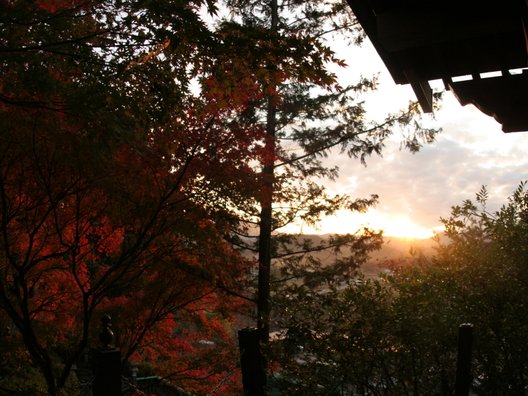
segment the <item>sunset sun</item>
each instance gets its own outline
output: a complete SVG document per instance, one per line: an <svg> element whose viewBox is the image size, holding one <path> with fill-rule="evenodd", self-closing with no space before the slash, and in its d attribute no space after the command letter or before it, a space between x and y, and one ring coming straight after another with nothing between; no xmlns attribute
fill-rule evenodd
<svg viewBox="0 0 528 396"><path fill-rule="evenodd" d="M343 210L337 212L336 215L327 217L321 220L319 227L315 228L306 226L297 228L297 230L292 227L282 230L285 232L300 232L306 234L327 234L331 233L340 234L353 233L365 227L375 230L382 230L384 235L402 238L415 239L426 239L432 237L435 231L439 231L439 228L427 228L418 224L405 215L398 215L381 213L375 209L363 214L353 213Z"/></svg>

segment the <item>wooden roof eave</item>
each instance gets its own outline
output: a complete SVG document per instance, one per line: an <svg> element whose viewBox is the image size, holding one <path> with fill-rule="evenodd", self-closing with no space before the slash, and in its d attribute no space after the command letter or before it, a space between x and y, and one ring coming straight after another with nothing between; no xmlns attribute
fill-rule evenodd
<svg viewBox="0 0 528 396"><path fill-rule="evenodd" d="M432 91L429 85L429 80L438 79L450 80L454 76L525 67L528 51L522 52L528 42L525 25L519 22L526 19L526 5L523 13L514 12L515 8L509 6L490 9L478 8L471 10L458 10L456 14L439 3L432 9L427 7L403 5L404 2L388 2L368 0L348 0L355 14L397 84L411 84L422 109L426 112L432 111ZM519 36L519 28L523 29Z"/></svg>

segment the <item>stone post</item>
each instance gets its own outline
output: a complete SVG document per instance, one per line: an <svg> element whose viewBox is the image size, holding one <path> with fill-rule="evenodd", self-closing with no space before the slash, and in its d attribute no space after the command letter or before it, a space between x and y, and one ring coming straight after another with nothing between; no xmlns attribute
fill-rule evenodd
<svg viewBox="0 0 528 396"><path fill-rule="evenodd" d="M247 328L239 331L238 333L240 353L242 377L243 382L244 396L266 396L266 377L264 361L260 346L261 339L260 330L253 328Z"/></svg>
<svg viewBox="0 0 528 396"><path fill-rule="evenodd" d="M455 386L455 396L468 396L471 385L471 363L472 353L473 331L473 325L468 323L459 326L458 341L458 347L457 368Z"/></svg>
<svg viewBox="0 0 528 396"><path fill-rule="evenodd" d="M100 348L93 350L93 368L94 378L92 388L92 392L93 396L122 396L121 389L121 355L119 350L112 345L114 334L112 330L111 319L110 315L104 315L101 320L102 328L99 337L102 344Z"/></svg>

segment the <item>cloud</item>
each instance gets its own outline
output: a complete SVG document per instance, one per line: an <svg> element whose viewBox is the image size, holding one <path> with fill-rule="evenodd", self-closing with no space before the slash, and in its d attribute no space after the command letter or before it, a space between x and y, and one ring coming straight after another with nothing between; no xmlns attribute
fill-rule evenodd
<svg viewBox="0 0 528 396"><path fill-rule="evenodd" d="M464 199L473 199L482 185L486 185L490 194L489 208L497 209L517 186L520 181L528 178L528 159L524 148L528 147L528 133L505 134L501 130L499 124L473 107L462 107L448 92L444 100L444 108L438 112L435 124L443 128L436 142L425 147L419 152L415 154L400 150L398 142L391 142L386 148L382 157L370 157L365 168L358 161L344 156L330 156L340 166L341 176L336 182L327 184L330 191L347 193L355 197L360 197L375 193L381 197L376 212L389 218L396 216L404 216L421 227L432 228L439 225L440 216L445 217L449 215L451 206L461 203Z"/></svg>
<svg viewBox="0 0 528 396"><path fill-rule="evenodd" d="M498 123L472 106L461 106L451 93L447 92L444 96L441 108L429 124L443 129L436 141L415 154L400 150L398 139L391 140L383 152L383 157L369 157L366 168L356 160L334 153L329 156L329 165L338 165L340 169L340 178L334 182L324 181L330 192L350 194L353 198L366 197L375 193L380 196L380 203L369 217L379 225L386 219L387 227L409 222L423 228L432 229L440 225L439 218L448 216L453 205L459 204L466 199L473 199L483 184L487 186L490 198L488 208L493 211L502 205L521 180L528 179L528 157L525 152L528 147L528 132L505 134ZM379 72L379 88L377 92L367 95L365 100L370 116L381 121L387 113L396 111L415 98L410 86L395 84L377 53L367 40L362 48L348 47L338 42L332 44L349 65L349 69L335 71L343 85L354 82L361 75L374 75ZM341 214L342 218L327 219L319 232L336 232L328 227L335 227L352 219ZM441 91L444 85L440 82L432 82L433 88Z"/></svg>

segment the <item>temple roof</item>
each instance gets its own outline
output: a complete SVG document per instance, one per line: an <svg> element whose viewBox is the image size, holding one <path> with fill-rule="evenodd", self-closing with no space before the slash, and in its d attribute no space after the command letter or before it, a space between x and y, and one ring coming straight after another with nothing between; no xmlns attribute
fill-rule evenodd
<svg viewBox="0 0 528 396"><path fill-rule="evenodd" d="M353 11L397 84L411 84L424 112L432 112L432 91L428 81L442 79L447 88L451 90L463 105L472 103L483 112L493 117L502 124L504 132L528 131L528 99L526 94L528 85L528 70L522 70L528 67L528 11L527 0L509 0L498 2L487 2L468 0L463 2L450 0L435 2L427 0L347 0ZM466 76L465 81L458 81L460 76Z"/></svg>

